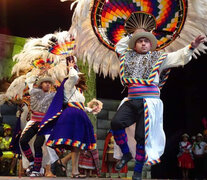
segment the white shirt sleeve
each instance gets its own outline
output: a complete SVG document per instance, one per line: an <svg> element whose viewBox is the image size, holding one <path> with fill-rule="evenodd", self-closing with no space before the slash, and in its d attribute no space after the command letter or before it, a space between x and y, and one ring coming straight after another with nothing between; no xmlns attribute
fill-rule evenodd
<svg viewBox="0 0 207 180"><path fill-rule="evenodd" d="M88 107L85 107L85 112L92 113L92 109Z"/></svg>
<svg viewBox="0 0 207 180"><path fill-rule="evenodd" d="M73 67L70 67L69 72L68 78L65 83L64 86L65 90L72 90L75 86L76 85L79 78L78 73Z"/></svg>
<svg viewBox="0 0 207 180"><path fill-rule="evenodd" d="M187 46L177 51L170 53L169 52L166 58L162 64L160 70L161 71L165 69L176 67L183 66L187 64L192 59L193 51L194 50L189 49L189 46Z"/></svg>
<svg viewBox="0 0 207 180"><path fill-rule="evenodd" d="M37 76L33 75L29 76L31 75L29 73L26 77L26 80L25 81L29 88L29 94L33 88L33 86L37 78Z"/></svg>
<svg viewBox="0 0 207 180"><path fill-rule="evenodd" d="M123 54L127 49L128 48L129 36L127 36L123 38L115 45L115 51L119 54Z"/></svg>

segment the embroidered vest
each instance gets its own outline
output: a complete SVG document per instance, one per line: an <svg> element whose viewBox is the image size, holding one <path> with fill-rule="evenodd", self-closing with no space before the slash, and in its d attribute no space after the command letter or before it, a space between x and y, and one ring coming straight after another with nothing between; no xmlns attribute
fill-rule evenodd
<svg viewBox="0 0 207 180"><path fill-rule="evenodd" d="M167 54L162 54L159 52L150 52L144 55L139 54L134 51L126 51L125 53L121 55L120 60L120 72L121 82L124 84L134 84L151 85L154 80L157 73L160 67L164 60L167 56Z"/></svg>

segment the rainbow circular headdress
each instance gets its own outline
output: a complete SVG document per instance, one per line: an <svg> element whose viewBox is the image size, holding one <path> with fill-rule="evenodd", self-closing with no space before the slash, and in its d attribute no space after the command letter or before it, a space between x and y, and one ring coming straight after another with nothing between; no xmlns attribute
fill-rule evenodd
<svg viewBox="0 0 207 180"><path fill-rule="evenodd" d="M125 35L129 33L133 33L133 25L136 30L136 23L145 23L147 26L144 14L150 15L154 18L156 22L156 26L153 30L153 33L156 37L158 41L158 45L157 49L161 49L169 45L179 34L182 28L186 18L187 10L187 0L98 0L94 2L91 18L92 23L94 31L98 38L104 45L113 50L116 43ZM127 31L125 26L128 22L128 30L130 25L132 31ZM130 22L128 21L130 17Z"/></svg>

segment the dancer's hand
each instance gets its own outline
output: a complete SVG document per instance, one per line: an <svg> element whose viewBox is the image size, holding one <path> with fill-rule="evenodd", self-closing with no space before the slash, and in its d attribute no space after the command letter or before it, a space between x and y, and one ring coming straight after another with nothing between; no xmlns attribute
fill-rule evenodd
<svg viewBox="0 0 207 180"><path fill-rule="evenodd" d="M97 112L99 108L98 104L96 107L95 105L92 109L92 112Z"/></svg>
<svg viewBox="0 0 207 180"><path fill-rule="evenodd" d="M69 61L68 65L68 69L69 71L72 66L74 69L75 63L74 61Z"/></svg>
<svg viewBox="0 0 207 180"><path fill-rule="evenodd" d="M205 42L205 39L206 37L202 35L200 35L196 37L191 43L192 48L197 48L200 44L201 43Z"/></svg>
<svg viewBox="0 0 207 180"><path fill-rule="evenodd" d="M46 74L48 70L48 69L49 68L45 67L41 69L40 70L40 71L38 75L38 76L42 76Z"/></svg>

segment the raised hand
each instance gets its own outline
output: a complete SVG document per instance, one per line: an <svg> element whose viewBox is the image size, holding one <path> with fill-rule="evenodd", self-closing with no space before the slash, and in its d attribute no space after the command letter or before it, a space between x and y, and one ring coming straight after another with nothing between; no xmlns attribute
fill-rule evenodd
<svg viewBox="0 0 207 180"><path fill-rule="evenodd" d="M42 76L45 75L48 69L47 68L43 68L41 69L40 70L40 71L38 75L38 76Z"/></svg>
<svg viewBox="0 0 207 180"><path fill-rule="evenodd" d="M99 108L98 104L96 107L95 105L92 109L92 112L98 112Z"/></svg>
<svg viewBox="0 0 207 180"><path fill-rule="evenodd" d="M200 35L196 37L191 43L192 48L196 48L200 45L198 44L205 42L205 40L206 36Z"/></svg>
<svg viewBox="0 0 207 180"><path fill-rule="evenodd" d="M74 61L70 61L68 64L69 69L70 67L74 67L75 66L75 62Z"/></svg>

